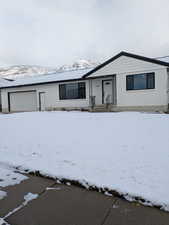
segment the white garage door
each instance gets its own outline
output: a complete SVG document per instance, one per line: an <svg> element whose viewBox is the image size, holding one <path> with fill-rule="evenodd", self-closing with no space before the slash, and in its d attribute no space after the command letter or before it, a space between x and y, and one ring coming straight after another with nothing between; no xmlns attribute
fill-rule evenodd
<svg viewBox="0 0 169 225"><path fill-rule="evenodd" d="M32 111L36 111L37 109L37 100L36 91L26 91L24 92L13 92L9 93L9 111L13 112L17 112Z"/></svg>

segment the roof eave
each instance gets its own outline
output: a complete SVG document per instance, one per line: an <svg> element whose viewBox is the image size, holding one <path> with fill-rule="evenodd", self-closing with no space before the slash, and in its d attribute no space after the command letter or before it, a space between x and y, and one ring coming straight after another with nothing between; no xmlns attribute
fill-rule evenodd
<svg viewBox="0 0 169 225"><path fill-rule="evenodd" d="M19 87L32 86L36 86L46 84L61 83L67 82L78 81L84 80L84 78L78 78L76 79L62 80L57 81L53 81L43 82L37 83L23 84L10 86L6 86L0 87L0 89L15 88Z"/></svg>
<svg viewBox="0 0 169 225"><path fill-rule="evenodd" d="M88 73L83 76L83 78L85 78L102 68L115 60L122 56L125 56L133 58L144 61L151 63L152 63L164 66L169 67L169 63L155 59L142 56L131 53L125 52L126 51L122 51L116 55L103 63L96 67L92 70L88 72Z"/></svg>

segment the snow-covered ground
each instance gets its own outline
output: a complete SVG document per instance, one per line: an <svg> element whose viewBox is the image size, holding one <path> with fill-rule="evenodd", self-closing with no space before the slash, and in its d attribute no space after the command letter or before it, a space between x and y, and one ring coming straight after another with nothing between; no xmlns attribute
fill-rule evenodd
<svg viewBox="0 0 169 225"><path fill-rule="evenodd" d="M3 163L0 163L0 200L1 200L6 197L7 197L7 193L6 192L1 190L1 188L18 184L24 180L28 179L29 178L15 171L14 168L11 167ZM0 218L0 225L9 225L4 219L6 218L14 212L17 210L15 209L6 216L4 218ZM24 201L25 199L25 206L29 201L33 200L31 198L31 193L28 193L26 197L25 195ZM20 209L19 207L16 209Z"/></svg>
<svg viewBox="0 0 169 225"><path fill-rule="evenodd" d="M27 178L27 177L19 173L16 173L13 168L9 167L10 166L5 165L2 163L0 163L0 200L6 197L7 195L7 193L6 192L1 190L2 187L5 187L14 185L18 184L22 181L29 178Z"/></svg>
<svg viewBox="0 0 169 225"><path fill-rule="evenodd" d="M168 174L169 170L169 115L165 114L136 113L132 112L118 113L56 112L35 112L33 113L23 113L4 115L0 114L0 161L13 166L17 166L34 171L39 170L42 174L60 178L66 178L70 180L77 180L84 185L91 185L103 188L107 187L111 190L115 190L124 195L126 199L131 200L135 197L139 197L145 199L147 204L160 205L162 209L169 211L169 178Z"/></svg>
<svg viewBox="0 0 169 225"><path fill-rule="evenodd" d="M18 184L24 180L28 179L29 178L19 173L14 171L14 169L8 166L1 163L0 164L0 188L14 185Z"/></svg>

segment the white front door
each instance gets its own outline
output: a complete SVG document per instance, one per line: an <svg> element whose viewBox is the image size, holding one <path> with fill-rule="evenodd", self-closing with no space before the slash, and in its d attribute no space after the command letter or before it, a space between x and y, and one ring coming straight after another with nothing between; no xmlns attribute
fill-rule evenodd
<svg viewBox="0 0 169 225"><path fill-rule="evenodd" d="M103 83L103 104L107 104L105 103L110 104L112 103L112 92L113 94L112 87L113 85L112 80L104 80Z"/></svg>
<svg viewBox="0 0 169 225"><path fill-rule="evenodd" d="M45 111L45 92L40 92L39 95L39 110L41 111Z"/></svg>

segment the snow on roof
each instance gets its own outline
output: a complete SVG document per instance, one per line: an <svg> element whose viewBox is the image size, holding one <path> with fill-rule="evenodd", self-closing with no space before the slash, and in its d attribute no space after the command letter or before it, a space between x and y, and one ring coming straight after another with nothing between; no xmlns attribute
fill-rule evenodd
<svg viewBox="0 0 169 225"><path fill-rule="evenodd" d="M158 60L169 63L169 56L164 56L166 57L161 57L157 58Z"/></svg>
<svg viewBox="0 0 169 225"><path fill-rule="evenodd" d="M11 82L13 81L6 80L8 79L0 78L0 87L6 86L12 84Z"/></svg>
<svg viewBox="0 0 169 225"><path fill-rule="evenodd" d="M35 77L21 78L17 79L14 81L9 81L8 83L0 85L1 88L9 87L26 86L26 85L39 84L49 83L63 81L69 80L80 79L87 73L91 70L93 69L91 68L89 69L83 69L70 71L60 72L55 73L47 75L40 75Z"/></svg>

